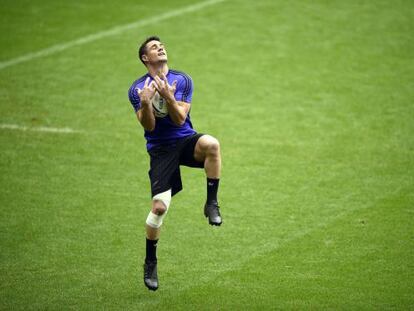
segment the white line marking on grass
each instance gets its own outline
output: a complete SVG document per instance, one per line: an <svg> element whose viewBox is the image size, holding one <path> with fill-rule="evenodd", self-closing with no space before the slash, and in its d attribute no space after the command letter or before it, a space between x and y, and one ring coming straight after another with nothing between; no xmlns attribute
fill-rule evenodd
<svg viewBox="0 0 414 311"><path fill-rule="evenodd" d="M14 124L0 124L0 129L8 129L12 130L29 131L43 132L60 133L66 134L75 133L79 133L82 131L80 131L65 127L65 128L44 127L32 127L22 126Z"/></svg>
<svg viewBox="0 0 414 311"><path fill-rule="evenodd" d="M208 6L213 5L224 1L226 0L210 0L191 5L164 13L156 16L119 26L114 27L110 29L92 34L69 42L58 44L42 50L17 57L6 61L0 62L0 70L15 65L57 53L76 46L85 44L107 37L117 35L125 31L152 24L184 14L196 11Z"/></svg>

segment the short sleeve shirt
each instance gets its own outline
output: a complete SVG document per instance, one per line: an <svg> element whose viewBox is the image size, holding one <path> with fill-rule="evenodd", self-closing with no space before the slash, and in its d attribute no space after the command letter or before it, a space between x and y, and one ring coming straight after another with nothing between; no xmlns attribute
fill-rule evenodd
<svg viewBox="0 0 414 311"><path fill-rule="evenodd" d="M144 135L147 141L147 149L149 150L158 145L166 145L175 143L178 140L191 135L196 134L196 132L193 128L190 117L190 113L189 112L183 125L179 126L174 123L166 111L166 105L164 100L157 92L152 101L156 101L156 105L153 104L155 113L156 120L155 129L152 131L145 131ZM177 80L177 84L175 94L175 100L191 104L193 89L193 83L191 78L186 74L182 72L170 69L166 76L169 84L171 85ZM137 90L143 88L146 79L150 77L150 83L153 79L148 73L141 77L134 82L129 89L129 99L136 113L141 107L141 105Z"/></svg>

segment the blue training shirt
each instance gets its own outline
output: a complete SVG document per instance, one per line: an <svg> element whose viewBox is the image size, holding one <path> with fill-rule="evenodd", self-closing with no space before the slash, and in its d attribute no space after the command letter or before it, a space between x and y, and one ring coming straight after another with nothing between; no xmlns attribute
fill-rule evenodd
<svg viewBox="0 0 414 311"><path fill-rule="evenodd" d="M157 113L155 117L156 119L154 131L145 131L144 135L147 141L147 150L159 145L174 144L177 140L195 134L196 132L193 128L190 117L190 113L188 113L184 124L180 126L176 126L168 114ZM170 69L166 76L169 84L172 85L174 81L177 81L175 96L176 101L181 101L190 104L192 99L193 85L191 78L186 74L182 72ZM134 82L129 89L129 99L136 113L140 109L141 105L137 90L137 88L142 89L147 78L150 77L150 82L154 79L147 73ZM160 105L165 105L165 101L156 93L156 100L159 101Z"/></svg>

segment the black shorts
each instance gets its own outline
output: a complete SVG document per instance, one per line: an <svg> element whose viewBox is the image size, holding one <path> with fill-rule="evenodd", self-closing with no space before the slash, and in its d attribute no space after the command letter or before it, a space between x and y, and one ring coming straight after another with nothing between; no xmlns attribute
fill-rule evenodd
<svg viewBox="0 0 414 311"><path fill-rule="evenodd" d="M172 196L182 190L182 184L180 172L180 165L199 168L204 168L204 163L196 161L194 158L194 152L195 146L199 138L205 134L195 134L179 140L177 143L169 145L159 146L151 148L148 152L150 156L150 165L149 176L151 184L151 190L152 196L166 191L170 189L172 190Z"/></svg>

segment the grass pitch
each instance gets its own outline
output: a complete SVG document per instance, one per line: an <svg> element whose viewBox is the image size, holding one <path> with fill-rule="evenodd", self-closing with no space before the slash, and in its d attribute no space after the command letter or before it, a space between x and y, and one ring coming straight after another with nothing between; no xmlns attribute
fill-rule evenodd
<svg viewBox="0 0 414 311"><path fill-rule="evenodd" d="M167 310L313 309L414 309L414 121L414 39L414 6L410 1L378 2L340 1L245 1L227 0L194 11L17 64L0 70L0 234L0 310L52 309ZM164 226L158 250L160 290L151 293L142 285L142 263L144 255L144 223L149 207L148 158L142 131L126 96L129 85L145 70L136 58L138 41L157 33L166 43L171 67L191 74L195 85L191 115L196 129L221 139L224 167L219 194L224 222L221 228L211 228L203 216L205 181L203 171L183 168L184 191L175 197ZM150 18L194 4L188 0L141 3L134 1L63 1L2 1L0 63L21 56L139 20ZM40 128L71 128L77 132L63 133L36 131ZM30 128L25 130L13 129L6 125Z"/></svg>

